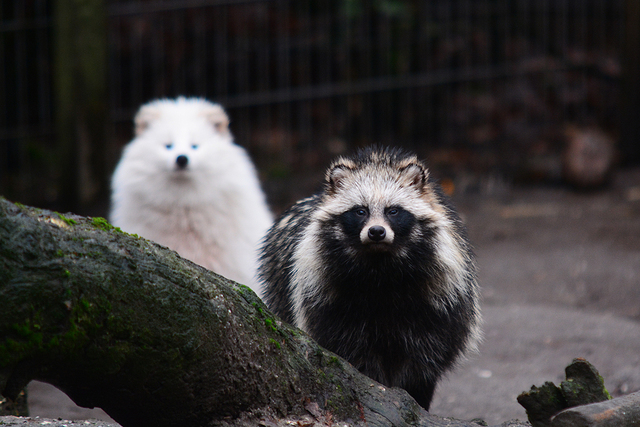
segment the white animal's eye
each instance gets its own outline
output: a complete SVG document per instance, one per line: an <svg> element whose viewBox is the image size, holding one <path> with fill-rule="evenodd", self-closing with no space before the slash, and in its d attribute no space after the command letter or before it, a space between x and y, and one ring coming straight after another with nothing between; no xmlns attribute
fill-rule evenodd
<svg viewBox="0 0 640 427"><path fill-rule="evenodd" d="M356 215L361 216L366 216L367 212L364 208L360 208L355 211Z"/></svg>
<svg viewBox="0 0 640 427"><path fill-rule="evenodd" d="M191 146L192 150L193 148L194 150L199 148L199 145L197 144L192 144Z"/></svg>
<svg viewBox="0 0 640 427"><path fill-rule="evenodd" d="M399 214L398 213L398 209L396 208L392 208L388 210L387 215L391 215L391 216Z"/></svg>
<svg viewBox="0 0 640 427"><path fill-rule="evenodd" d="M173 148L173 144L171 143L167 143L165 146L166 148L170 150L171 149Z"/></svg>

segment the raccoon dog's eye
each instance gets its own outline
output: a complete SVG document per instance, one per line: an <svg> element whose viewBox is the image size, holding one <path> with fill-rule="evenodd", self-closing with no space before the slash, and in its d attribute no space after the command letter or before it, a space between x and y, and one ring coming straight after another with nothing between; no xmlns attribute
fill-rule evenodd
<svg viewBox="0 0 640 427"><path fill-rule="evenodd" d="M165 145L166 149L170 149L169 150L173 148L173 144L172 143L168 143Z"/></svg>
<svg viewBox="0 0 640 427"><path fill-rule="evenodd" d="M194 150L199 148L199 145L197 144L192 144L191 146L192 150L193 148Z"/></svg>
<svg viewBox="0 0 640 427"><path fill-rule="evenodd" d="M366 216L367 214L367 213L366 209L362 208L357 208L355 212L357 216Z"/></svg>
<svg viewBox="0 0 640 427"><path fill-rule="evenodd" d="M398 214L399 210L396 208L392 208L387 211L387 215L393 216Z"/></svg>

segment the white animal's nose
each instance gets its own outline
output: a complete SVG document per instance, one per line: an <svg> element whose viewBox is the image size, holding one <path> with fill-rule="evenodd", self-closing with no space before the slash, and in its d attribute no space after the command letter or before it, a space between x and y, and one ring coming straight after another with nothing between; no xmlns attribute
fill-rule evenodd
<svg viewBox="0 0 640 427"><path fill-rule="evenodd" d="M185 155L180 155L176 157L176 163L179 169L184 169L187 167L189 160L187 156Z"/></svg>

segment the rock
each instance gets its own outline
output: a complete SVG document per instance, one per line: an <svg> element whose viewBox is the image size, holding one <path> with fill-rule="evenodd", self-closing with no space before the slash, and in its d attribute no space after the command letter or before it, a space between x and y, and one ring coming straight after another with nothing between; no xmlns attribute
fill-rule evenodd
<svg viewBox="0 0 640 427"><path fill-rule="evenodd" d="M605 401L612 399L604 385L604 380L593 366L589 362L581 358L577 358L565 370L567 380L562 382L560 386L567 403L567 407L572 407Z"/></svg>
<svg viewBox="0 0 640 427"><path fill-rule="evenodd" d="M86 427L119 427L118 424L97 420L72 420L50 419L34 417L0 416L0 425L7 427L16 427L20 426L25 427L47 426L48 427L64 427L79 426Z"/></svg>
<svg viewBox="0 0 640 427"><path fill-rule="evenodd" d="M580 128L573 126L568 126L565 132L566 140L566 146L562 158L562 166L564 179L570 184L580 189L592 189L601 187L608 182L615 160L615 143L613 138L598 128Z"/></svg>
<svg viewBox="0 0 640 427"><path fill-rule="evenodd" d="M540 387L532 386L530 391L520 394L517 398L518 403L523 406L526 410L528 418L533 427L549 427L551 424L551 418L556 414L568 406L561 390L552 382L546 382Z"/></svg>
<svg viewBox="0 0 640 427"><path fill-rule="evenodd" d="M561 383L560 387L556 386L551 382L547 382L540 388L532 386L530 391L520 394L517 398L518 402L526 409L527 415L533 427L547 427L552 426L552 417L564 409L580 405L585 405L608 400L612 398L604 386L604 381L596 369L589 362L582 358L576 358L565 370L566 380Z"/></svg>
<svg viewBox="0 0 640 427"><path fill-rule="evenodd" d="M27 402L27 394L26 389L21 391L18 395L15 400L10 399L6 397L0 396L0 416L6 415L21 416L28 416L29 414Z"/></svg>
<svg viewBox="0 0 640 427"><path fill-rule="evenodd" d="M561 412L554 417L551 424L552 427L621 427L640 426L640 392L636 392L631 394L602 402L585 405L567 409Z"/></svg>

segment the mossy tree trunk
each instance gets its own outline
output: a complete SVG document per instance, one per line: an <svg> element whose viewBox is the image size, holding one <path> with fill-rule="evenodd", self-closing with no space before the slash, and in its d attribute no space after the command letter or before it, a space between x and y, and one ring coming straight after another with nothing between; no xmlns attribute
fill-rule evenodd
<svg viewBox="0 0 640 427"><path fill-rule="evenodd" d="M230 281L179 257L176 253L151 242L119 231L102 220L68 215L14 205L0 197L0 392L9 398L17 394L32 378L48 382L65 391L79 406L99 406L124 426L176 426L243 425L261 420L277 421L310 413L317 419L384 425L464 426L468 424L428 415L402 390L388 389L359 374L348 363L321 348L305 334L276 319L250 289Z"/></svg>

